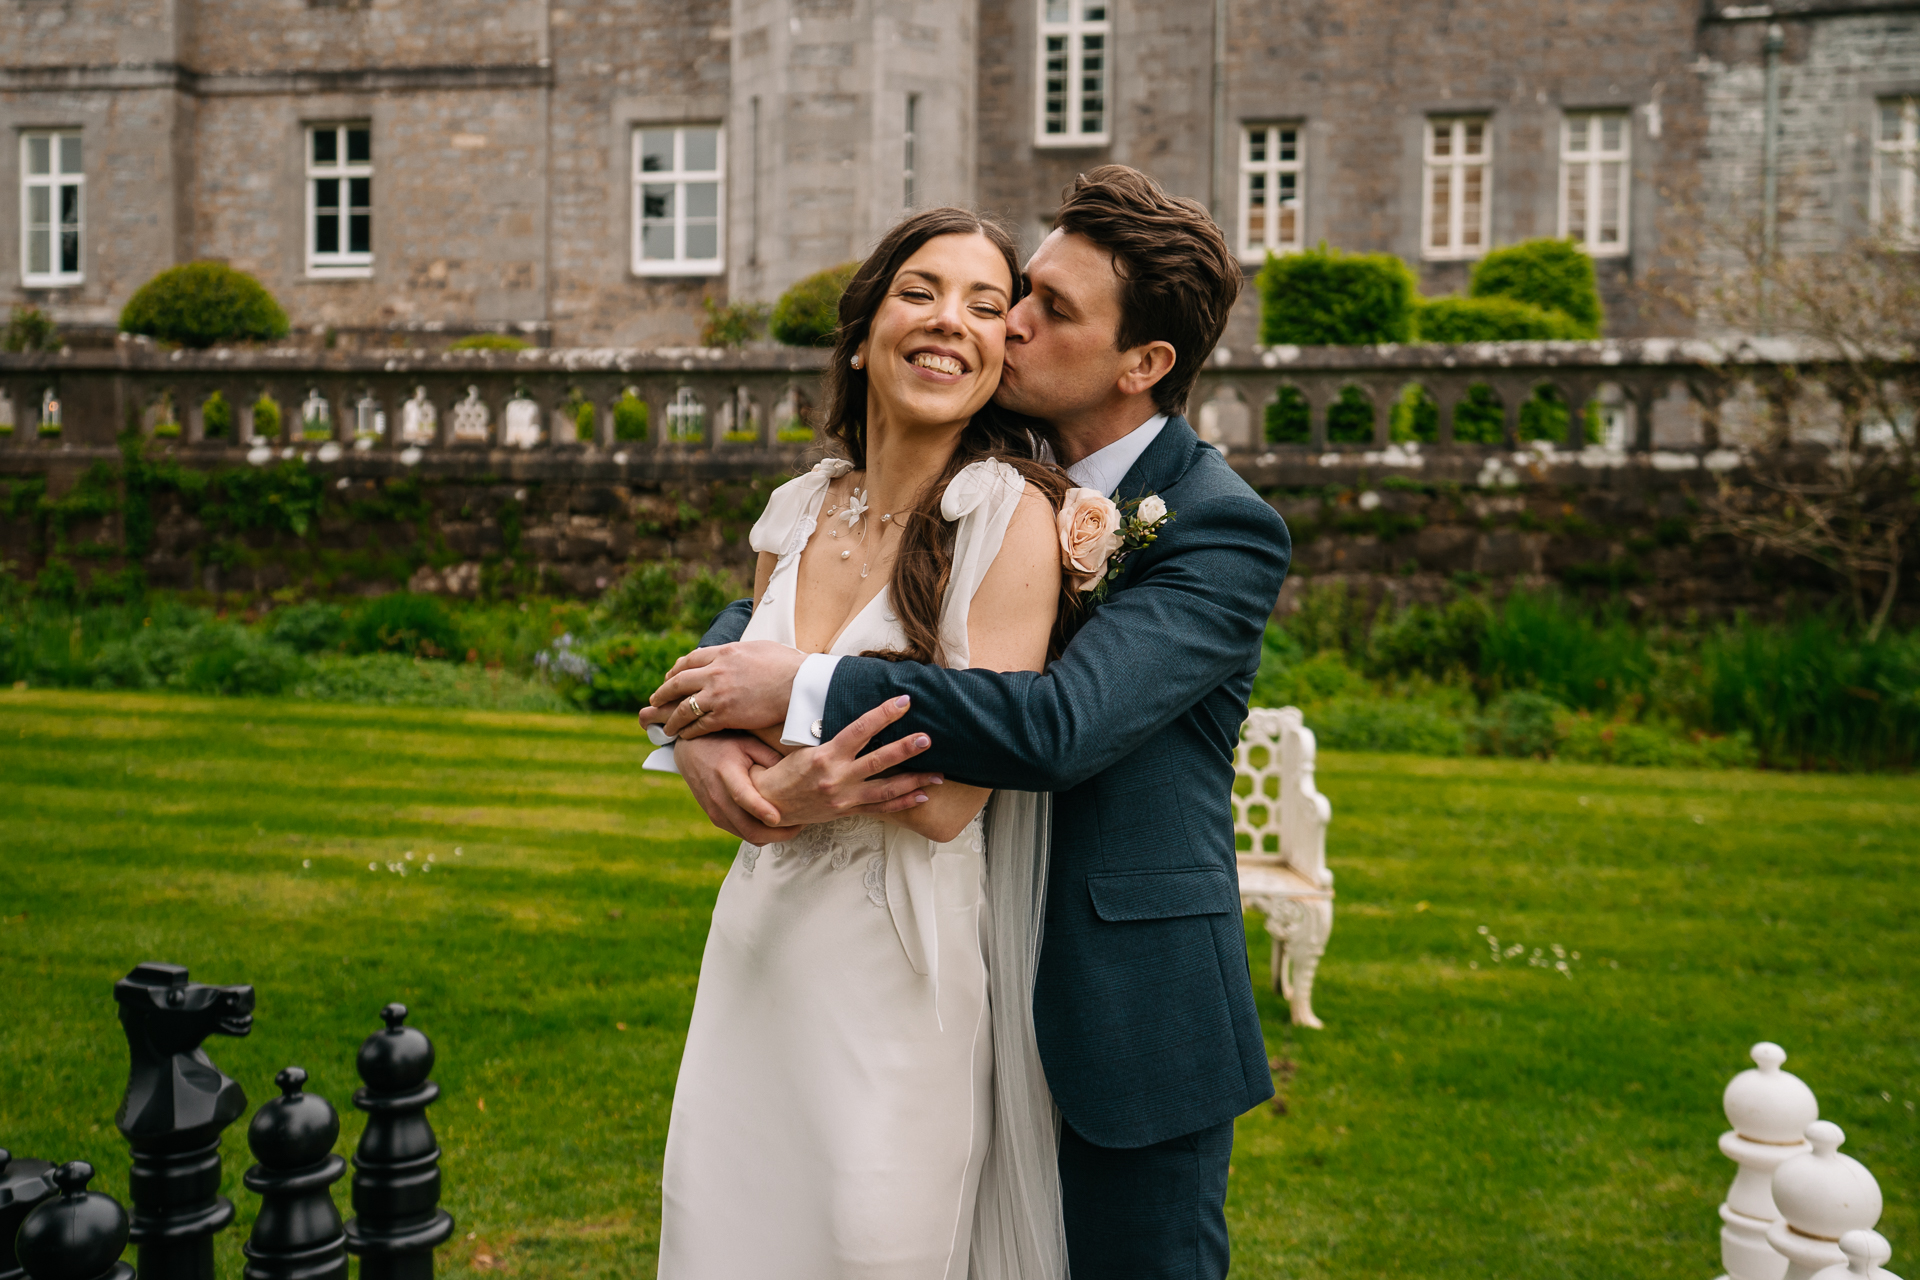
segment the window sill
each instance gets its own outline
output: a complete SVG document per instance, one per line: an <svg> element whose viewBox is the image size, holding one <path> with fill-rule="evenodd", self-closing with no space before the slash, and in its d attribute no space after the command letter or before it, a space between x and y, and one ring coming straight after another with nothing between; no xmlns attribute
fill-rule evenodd
<svg viewBox="0 0 1920 1280"><path fill-rule="evenodd" d="M367 279L373 277L374 270L371 262L364 264L330 266L309 264L306 271L306 278L316 280L338 280Z"/></svg>
<svg viewBox="0 0 1920 1280"><path fill-rule="evenodd" d="M679 262L649 261L633 264L631 268L632 275L643 278L676 278L720 276L726 272L724 262L717 260L700 260L702 261Z"/></svg>
<svg viewBox="0 0 1920 1280"><path fill-rule="evenodd" d="M1110 135L1104 133L1097 135L1080 135L1068 137L1049 135L1037 136L1033 144L1036 149L1055 150L1088 149L1104 148L1110 145Z"/></svg>
<svg viewBox="0 0 1920 1280"><path fill-rule="evenodd" d="M85 284L85 276L33 276L22 274L21 287L27 289L60 289L80 287Z"/></svg>

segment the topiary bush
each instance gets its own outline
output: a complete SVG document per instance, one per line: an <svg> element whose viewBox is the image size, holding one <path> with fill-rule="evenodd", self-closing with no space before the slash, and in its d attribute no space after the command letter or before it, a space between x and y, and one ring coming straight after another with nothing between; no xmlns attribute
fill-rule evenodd
<svg viewBox="0 0 1920 1280"><path fill-rule="evenodd" d="M769 309L763 302L737 301L723 304L708 296L702 299L707 318L702 330L701 342L704 347L741 348L758 336L768 323Z"/></svg>
<svg viewBox="0 0 1920 1280"><path fill-rule="evenodd" d="M838 327L838 303L859 266L859 262L848 262L801 279L788 289L773 306L769 327L772 338L783 344L793 346L830 346Z"/></svg>
<svg viewBox="0 0 1920 1280"><path fill-rule="evenodd" d="M1347 254L1323 245L1314 250L1282 256L1271 254L1255 279L1262 306L1261 335L1263 344L1348 345L1408 342L1412 339L1416 284L1412 271L1398 258L1389 254Z"/></svg>
<svg viewBox="0 0 1920 1280"><path fill-rule="evenodd" d="M165 269L136 291L123 310L119 329L192 348L204 348L226 342L273 340L287 336L290 326L284 309L254 277L223 263L202 261Z"/></svg>
<svg viewBox="0 0 1920 1280"><path fill-rule="evenodd" d="M350 622L348 636L350 651L357 653L394 652L416 657L439 658L462 652L457 628L441 603L432 597L409 593L395 593L376 598L360 609Z"/></svg>
<svg viewBox="0 0 1920 1280"><path fill-rule="evenodd" d="M1417 341L1433 343L1464 343L1530 340L1567 340L1591 336L1563 312L1554 311L1510 297L1487 296L1483 297L1446 297L1421 301L1416 308Z"/></svg>
<svg viewBox="0 0 1920 1280"><path fill-rule="evenodd" d="M278 404L264 394L255 403L252 410L252 434L256 440L270 440L278 438L281 427L281 417Z"/></svg>
<svg viewBox="0 0 1920 1280"><path fill-rule="evenodd" d="M511 335L492 333L466 335L451 344L450 351L493 351L516 352L530 349L532 344L525 340Z"/></svg>
<svg viewBox="0 0 1920 1280"><path fill-rule="evenodd" d="M1563 314L1573 323L1572 338L1598 339L1604 319L1592 259L1571 240L1545 238L1526 241L1490 252L1474 266L1468 291L1473 298L1504 297Z"/></svg>
<svg viewBox="0 0 1920 1280"><path fill-rule="evenodd" d="M222 392L215 390L202 407L202 421L203 437L207 439L222 439L229 434L232 424L232 409Z"/></svg>
<svg viewBox="0 0 1920 1280"><path fill-rule="evenodd" d="M636 395L632 390L627 390L615 405L613 413L615 439L622 441L645 441L649 434L649 411L647 403Z"/></svg>

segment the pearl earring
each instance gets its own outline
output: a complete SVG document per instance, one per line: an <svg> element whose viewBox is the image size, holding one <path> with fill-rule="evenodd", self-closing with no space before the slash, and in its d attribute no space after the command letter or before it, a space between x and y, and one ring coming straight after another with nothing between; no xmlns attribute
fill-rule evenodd
<svg viewBox="0 0 1920 1280"><path fill-rule="evenodd" d="M859 370L863 367L863 359L859 354L855 354L851 359L850 364L852 369Z"/></svg>

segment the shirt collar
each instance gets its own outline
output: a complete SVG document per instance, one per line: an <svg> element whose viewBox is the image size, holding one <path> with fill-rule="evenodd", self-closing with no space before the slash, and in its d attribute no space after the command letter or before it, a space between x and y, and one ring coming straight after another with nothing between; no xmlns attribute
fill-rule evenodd
<svg viewBox="0 0 1920 1280"><path fill-rule="evenodd" d="M1139 427L1068 467L1066 472L1076 485L1109 495L1119 486L1135 463L1157 436L1168 421L1168 414L1156 414Z"/></svg>

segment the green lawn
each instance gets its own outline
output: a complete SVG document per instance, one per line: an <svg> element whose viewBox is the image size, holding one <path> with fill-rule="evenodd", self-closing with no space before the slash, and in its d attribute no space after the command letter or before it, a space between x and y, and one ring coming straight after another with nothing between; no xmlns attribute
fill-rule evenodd
<svg viewBox="0 0 1920 1280"><path fill-rule="evenodd" d="M0 1143L23 1155L93 1160L104 1188L125 1197L126 1152L110 1121L126 1075L110 984L143 958L189 964L198 979L258 986L255 1032L209 1048L259 1103L278 1068L297 1062L344 1112L343 1153L358 1135L352 1057L386 1001L403 1000L440 1047L438 1126L458 1236L440 1256L447 1275L652 1276L665 1119L710 905L731 853L672 779L639 773L645 742L626 719L385 709L153 696L0 691L0 967L10 998L0 1025ZM1238 1276L1709 1277L1717 1271L1717 1205L1733 1169L1716 1152L1720 1091L1754 1039L1777 1038L1885 1189L1895 1269L1911 1275L1920 1252L1920 891L1920 788L1910 778L1683 772L1327 753L1318 775L1336 810L1330 848L1341 897L1315 1000L1326 1031L1294 1031L1267 989L1265 940L1250 922L1254 975L1288 1108L1241 1119L1230 1205ZM242 1216L218 1241L222 1280L234 1279L254 1202L242 1189L244 1125L227 1134L227 1184ZM1495 965L1479 926L1527 953ZM1567 973L1526 962L1557 944L1569 954Z"/></svg>

